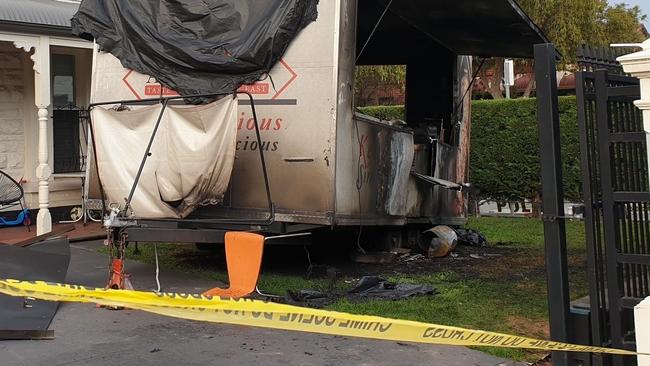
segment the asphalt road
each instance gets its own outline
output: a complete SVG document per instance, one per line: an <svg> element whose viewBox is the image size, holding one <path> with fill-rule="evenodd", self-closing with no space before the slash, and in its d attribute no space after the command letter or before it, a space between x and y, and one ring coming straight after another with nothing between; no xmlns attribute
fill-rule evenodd
<svg viewBox="0 0 650 366"><path fill-rule="evenodd" d="M499 359L467 348L403 343L284 331L182 320L131 310L114 311L99 309L87 304L62 304L50 328L55 330L55 339L50 341L0 341L0 366L27 365L53 366L58 365L157 365L337 365L446 365L450 366L495 365L514 365L510 361ZM106 277L107 258L97 252L98 242L73 244L71 263L67 282L97 287L103 286ZM216 284L191 278L185 275L162 270L160 278L165 292L199 292ZM128 268L135 288L143 290L155 288L153 266L129 261Z"/></svg>

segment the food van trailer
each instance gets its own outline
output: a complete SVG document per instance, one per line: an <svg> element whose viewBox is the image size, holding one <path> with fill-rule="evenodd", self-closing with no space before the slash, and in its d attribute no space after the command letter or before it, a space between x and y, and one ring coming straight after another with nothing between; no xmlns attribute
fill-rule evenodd
<svg viewBox="0 0 650 366"><path fill-rule="evenodd" d="M392 241L415 237L434 225L464 225L468 214L467 189L470 185L469 166L471 119L471 88L475 78L471 56L532 57L534 44L548 42L544 36L513 0L486 0L444 1L406 0L397 2L380 0L330 0L317 3L318 18L299 33L266 78L240 88L235 159L229 186L221 204L203 206L182 219L150 219L134 216L120 222L106 220L111 237L127 241L212 243L222 241L224 230L235 228L278 234L287 234L322 229L372 227L399 233ZM406 65L406 100L404 118L396 121L380 120L357 112L355 106L355 67L361 65ZM151 77L125 68L109 53L95 52L91 98L95 106L116 100L142 101L181 98ZM99 191L89 178L89 196L98 198Z"/></svg>

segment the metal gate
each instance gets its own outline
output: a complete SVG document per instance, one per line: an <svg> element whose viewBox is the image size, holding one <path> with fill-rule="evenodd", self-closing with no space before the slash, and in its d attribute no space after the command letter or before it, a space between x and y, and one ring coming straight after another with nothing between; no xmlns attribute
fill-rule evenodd
<svg viewBox="0 0 650 366"><path fill-rule="evenodd" d="M640 98L639 79L623 75L621 67L615 61L615 54L610 51L594 51L583 49L580 56L582 71L577 73L576 77L583 185L588 256L591 332L592 344L635 350L633 307L650 294L650 197L648 179L648 156L641 112L632 103ZM597 363L623 365L623 358L593 360ZM625 362L634 362L633 358L626 358Z"/></svg>

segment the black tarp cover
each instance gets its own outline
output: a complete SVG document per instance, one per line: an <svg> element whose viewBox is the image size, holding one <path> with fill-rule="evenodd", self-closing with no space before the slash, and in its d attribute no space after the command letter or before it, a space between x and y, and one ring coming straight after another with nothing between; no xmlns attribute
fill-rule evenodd
<svg viewBox="0 0 650 366"><path fill-rule="evenodd" d="M109 52L118 58L124 67L155 77L158 81L183 95L191 95L232 92L243 84L251 83L263 78L283 55L291 42L301 29L317 19L317 0L83 0L77 13L72 20L72 33L87 39L94 39L103 51Z"/></svg>

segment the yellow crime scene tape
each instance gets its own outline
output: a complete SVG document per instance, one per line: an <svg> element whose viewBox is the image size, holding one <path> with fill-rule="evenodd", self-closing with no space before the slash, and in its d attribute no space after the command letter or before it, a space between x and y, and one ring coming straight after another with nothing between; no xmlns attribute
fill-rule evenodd
<svg viewBox="0 0 650 366"><path fill-rule="evenodd" d="M301 307L249 299L236 299L212 297L195 294L146 292L138 291L102 289L73 285L35 281L23 281L8 279L0 279L0 293L12 296L33 298L41 300L69 302L94 303L107 306L125 307L173 317L194 320L334 335L398 341L448 345L538 349L548 351L585 352L624 355L638 355L634 351L570 344L484 331L372 316L359 315Z"/></svg>

